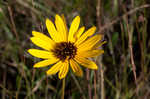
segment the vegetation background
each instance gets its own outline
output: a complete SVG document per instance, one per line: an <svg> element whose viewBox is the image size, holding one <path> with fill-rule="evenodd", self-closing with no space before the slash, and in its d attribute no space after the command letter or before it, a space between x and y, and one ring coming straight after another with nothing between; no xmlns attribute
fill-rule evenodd
<svg viewBox="0 0 150 99"><path fill-rule="evenodd" d="M33 57L27 53L27 49L37 47L31 43L29 39L31 35L32 30L40 31L46 33L45 19L49 18L54 21L55 14L64 14L67 20L67 23L71 23L72 19L77 15L81 15L81 25L84 25L88 28L96 24L97 28L97 33L104 35L104 40L108 42L102 48L106 51L103 55L94 59L93 59L99 66L98 71L89 70L84 68L84 76L81 78L74 76L71 71L68 74L66 80L65 99L150 99L150 27L150 0L0 0L0 99L60 99L61 95L61 91L62 81L58 79L57 75L46 77L45 71L49 68L35 69L33 68L33 64L40 60Z"/></svg>

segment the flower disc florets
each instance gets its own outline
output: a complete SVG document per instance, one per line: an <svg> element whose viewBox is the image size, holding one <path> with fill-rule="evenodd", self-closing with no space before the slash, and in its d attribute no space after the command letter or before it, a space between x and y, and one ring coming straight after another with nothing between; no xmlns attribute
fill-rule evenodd
<svg viewBox="0 0 150 99"><path fill-rule="evenodd" d="M55 54L53 55L56 56L58 58L62 61L64 61L66 59L73 59L75 57L77 50L76 46L74 46L74 43L68 42L59 42L61 43L56 43L56 44L53 50L51 51Z"/></svg>

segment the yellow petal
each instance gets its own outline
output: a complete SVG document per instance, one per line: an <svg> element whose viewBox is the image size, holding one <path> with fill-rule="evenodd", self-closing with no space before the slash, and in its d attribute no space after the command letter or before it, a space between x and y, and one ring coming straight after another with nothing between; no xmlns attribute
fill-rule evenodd
<svg viewBox="0 0 150 99"><path fill-rule="evenodd" d="M69 70L69 66L68 61L64 62L63 62L62 66L59 72L59 79L65 78Z"/></svg>
<svg viewBox="0 0 150 99"><path fill-rule="evenodd" d="M77 31L80 23L80 17L78 16L76 16L72 22L72 23L70 27L68 39L68 41L74 42L75 40L74 35Z"/></svg>
<svg viewBox="0 0 150 99"><path fill-rule="evenodd" d="M53 58L52 59L44 60L39 62L33 65L35 66L32 67L36 68L39 68L48 66L48 65L56 63L58 60L59 59Z"/></svg>
<svg viewBox="0 0 150 99"><path fill-rule="evenodd" d="M85 29L84 25L83 27L82 27L76 32L75 37L76 39L80 38L80 37L84 31Z"/></svg>
<svg viewBox="0 0 150 99"><path fill-rule="evenodd" d="M92 57L98 56L99 55L105 52L103 51L105 50L87 50L89 51L78 52L77 54L82 56L83 57L87 58Z"/></svg>
<svg viewBox="0 0 150 99"><path fill-rule="evenodd" d="M62 15L61 15L61 16L63 20L65 27L67 33L68 35L68 30L66 20L63 13Z"/></svg>
<svg viewBox="0 0 150 99"><path fill-rule="evenodd" d="M46 40L36 37L31 37L30 40L36 45L46 50L49 50L53 48L54 42L53 41L51 42L47 42Z"/></svg>
<svg viewBox="0 0 150 99"><path fill-rule="evenodd" d="M78 76L82 77L83 76L83 72L78 64L78 62L77 64L74 60L70 60L70 65L74 73Z"/></svg>
<svg viewBox="0 0 150 99"><path fill-rule="evenodd" d="M60 70L62 66L62 62L60 61L53 66L46 72L48 76L49 75L54 75L55 74Z"/></svg>
<svg viewBox="0 0 150 99"><path fill-rule="evenodd" d="M104 44L108 42L106 41L102 41L104 42L98 42L94 47L95 49L100 47Z"/></svg>
<svg viewBox="0 0 150 99"><path fill-rule="evenodd" d="M46 19L46 26L50 36L51 36L54 41L58 42L60 38L60 37L52 21L48 19Z"/></svg>
<svg viewBox="0 0 150 99"><path fill-rule="evenodd" d="M79 47L77 47L79 51L88 50L92 49L94 45L98 43L101 39L101 35L96 35L88 39L84 42L79 45L77 46Z"/></svg>
<svg viewBox="0 0 150 99"><path fill-rule="evenodd" d="M67 33L64 21L63 20L59 15L56 15L55 18L55 23L57 30L59 34L59 38L60 37L62 38L58 40L61 41L67 41Z"/></svg>
<svg viewBox="0 0 150 99"><path fill-rule="evenodd" d="M54 41L50 39L51 38L47 36L42 33L34 31L32 31L32 35L35 37L39 38L47 42L52 44L53 42L54 44Z"/></svg>
<svg viewBox="0 0 150 99"><path fill-rule="evenodd" d="M98 69L97 65L92 61L89 60L78 55L76 55L75 59L77 62L85 67L89 68L90 69Z"/></svg>
<svg viewBox="0 0 150 99"><path fill-rule="evenodd" d="M75 41L75 45L78 45L81 44L84 40L88 39L86 38L94 34L96 30L96 27L94 25L93 27L87 30L77 41L76 43Z"/></svg>
<svg viewBox="0 0 150 99"><path fill-rule="evenodd" d="M54 57L51 52L46 51L42 50L34 49L29 49L28 52L32 55L39 58L45 59L49 59Z"/></svg>

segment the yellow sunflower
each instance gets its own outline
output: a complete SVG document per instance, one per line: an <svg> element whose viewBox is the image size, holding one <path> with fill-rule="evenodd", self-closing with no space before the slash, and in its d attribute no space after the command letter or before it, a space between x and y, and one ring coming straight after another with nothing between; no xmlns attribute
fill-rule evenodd
<svg viewBox="0 0 150 99"><path fill-rule="evenodd" d="M47 36L42 33L34 31L32 31L32 33L33 37L30 38L33 43L38 46L42 48L44 50L36 49L29 49L28 52L32 55L39 58L43 59L45 59L39 62L34 65L35 68L45 67L52 64L54 65L46 72L48 76L49 75L53 75L59 72L59 74L58 74L60 79L65 78L69 70L69 67L71 67L72 71L78 76L82 76L83 74L83 72L81 68L80 69L80 65L86 67L90 69L98 69L97 65L92 61L87 58L91 57L95 57L105 52L104 51L100 49L97 48L101 46L101 45L105 43L106 42L101 42L102 35L96 35L92 36L95 32L96 31L96 27L94 26L84 32L85 28L84 26L80 28L79 27L80 21L80 17L78 16L76 16L73 20L69 30L69 32L67 28L66 23L64 16L55 15L55 26L52 21L48 19L46 19L46 26L50 37Z"/></svg>

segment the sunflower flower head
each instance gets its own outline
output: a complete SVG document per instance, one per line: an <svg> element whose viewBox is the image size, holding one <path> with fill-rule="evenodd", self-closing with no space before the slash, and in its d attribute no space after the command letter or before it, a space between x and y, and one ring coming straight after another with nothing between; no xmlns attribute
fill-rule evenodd
<svg viewBox="0 0 150 99"><path fill-rule="evenodd" d="M80 17L78 16L75 17L72 22L70 27L69 31L68 31L65 18L62 16L56 15L55 18L55 25L51 20L47 19L46 20L46 25L49 35L49 36L44 35L44 34L39 32L33 31L32 32L33 37L30 38L33 43L41 48L42 48L42 50L38 49L29 49L28 52L33 56L43 59L43 60L35 64L34 65L35 68L45 67L52 64L54 65L46 72L48 76L49 75L53 75L59 72L58 75L60 79L65 78L69 70L69 67L71 67L72 71L78 76L82 76L83 74L83 72L81 68L80 69L80 65L90 69L96 69L98 68L96 64L92 61L88 59L88 58L97 56L103 53L104 53L104 51L98 48L104 44L106 42L101 42L102 36L103 35L97 35L99 34L93 36L96 30L96 27L94 26L87 30L88 31L84 31L85 29L85 27L83 26L79 28L80 21Z"/></svg>

